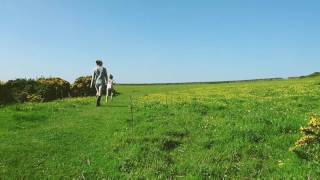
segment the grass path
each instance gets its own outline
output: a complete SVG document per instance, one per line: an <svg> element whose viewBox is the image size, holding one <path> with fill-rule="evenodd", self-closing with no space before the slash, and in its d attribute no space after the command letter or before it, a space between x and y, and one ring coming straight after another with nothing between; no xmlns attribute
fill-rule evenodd
<svg viewBox="0 0 320 180"><path fill-rule="evenodd" d="M128 127L128 121L131 117L129 113L129 96L138 96L143 87L120 87L120 91L124 94L118 97L115 97L113 102L108 104L104 103L101 107L97 108L94 105L95 98L89 98L69 99L61 101L39 104L34 104L14 105L0 109L0 177L32 178L41 177L55 178L64 177L75 177L79 178L88 177L120 177L117 159L111 156L112 146L116 144L114 136L118 136L118 132L129 132ZM158 88L154 87L148 90L154 92Z"/></svg>

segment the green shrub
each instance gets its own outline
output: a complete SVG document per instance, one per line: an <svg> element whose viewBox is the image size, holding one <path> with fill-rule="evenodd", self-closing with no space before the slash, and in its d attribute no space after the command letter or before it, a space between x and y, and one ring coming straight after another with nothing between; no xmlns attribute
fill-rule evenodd
<svg viewBox="0 0 320 180"><path fill-rule="evenodd" d="M1 102L4 97L11 97L12 102L24 103L25 102L36 102L49 101L61 98L70 97L70 83L60 78L41 78L37 80L29 79L20 79L12 80L8 81L5 85L6 89L2 90L1 94L9 93L11 95L1 96ZM9 101L9 99L5 101Z"/></svg>
<svg viewBox="0 0 320 180"><path fill-rule="evenodd" d="M70 95L70 83L60 78L41 78L37 80L38 84L38 90L37 94L42 97L43 101L49 101L61 98L69 97Z"/></svg>
<svg viewBox="0 0 320 180"><path fill-rule="evenodd" d="M90 96L94 96L96 93L95 88L90 88L91 78L91 76L83 76L85 77L81 77L77 78L71 88L72 96L77 97Z"/></svg>
<svg viewBox="0 0 320 180"><path fill-rule="evenodd" d="M95 96L96 92L95 88L90 88L91 78L90 76L86 76L82 77L79 77L71 87L70 83L60 78L41 78L36 80L30 79L21 79L11 80L6 83L0 82L0 104L3 105L14 102L18 103L31 102L38 102L49 101L68 97L72 96L74 97ZM119 94L115 89L113 92L115 96Z"/></svg>
<svg viewBox="0 0 320 180"><path fill-rule="evenodd" d="M2 83L0 83L0 105L3 105L11 103L14 101L12 93L9 88L8 88L6 84Z"/></svg>
<svg viewBox="0 0 320 180"><path fill-rule="evenodd" d="M27 97L28 95L37 94L38 89L38 85L37 81L30 79L18 79L14 80L11 80L9 81L5 84L11 93L13 98L14 102L22 103L27 101Z"/></svg>

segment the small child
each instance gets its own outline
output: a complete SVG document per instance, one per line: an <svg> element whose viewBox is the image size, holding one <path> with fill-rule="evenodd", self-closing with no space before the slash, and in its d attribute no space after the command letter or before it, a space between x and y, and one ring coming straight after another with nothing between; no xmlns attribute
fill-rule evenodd
<svg viewBox="0 0 320 180"><path fill-rule="evenodd" d="M108 102L108 97L110 96L112 102L114 87L113 89L114 82L112 73L111 75L110 73L107 85L106 94L106 102Z"/></svg>

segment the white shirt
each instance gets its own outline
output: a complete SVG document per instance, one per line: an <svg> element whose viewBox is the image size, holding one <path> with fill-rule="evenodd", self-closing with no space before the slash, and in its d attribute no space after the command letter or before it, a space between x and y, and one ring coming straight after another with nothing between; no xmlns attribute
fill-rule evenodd
<svg viewBox="0 0 320 180"><path fill-rule="evenodd" d="M113 80L109 79L107 85L107 89L112 89L113 87Z"/></svg>

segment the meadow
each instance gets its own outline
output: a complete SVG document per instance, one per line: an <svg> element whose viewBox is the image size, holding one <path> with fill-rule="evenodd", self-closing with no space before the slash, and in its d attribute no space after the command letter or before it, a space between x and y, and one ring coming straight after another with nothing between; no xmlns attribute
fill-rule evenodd
<svg viewBox="0 0 320 180"><path fill-rule="evenodd" d="M0 108L0 179L121 179L125 178L140 179L228 179L277 178L317 179L320 175L319 159L310 159L302 157L289 150L301 136L299 128L307 125L310 115L320 114L320 76L306 78L283 80L212 84L156 85L145 85L135 86L119 85L117 89L120 93L112 103L104 104L99 109L94 106L95 97L81 98L73 98L44 103L29 103L4 106Z"/></svg>

